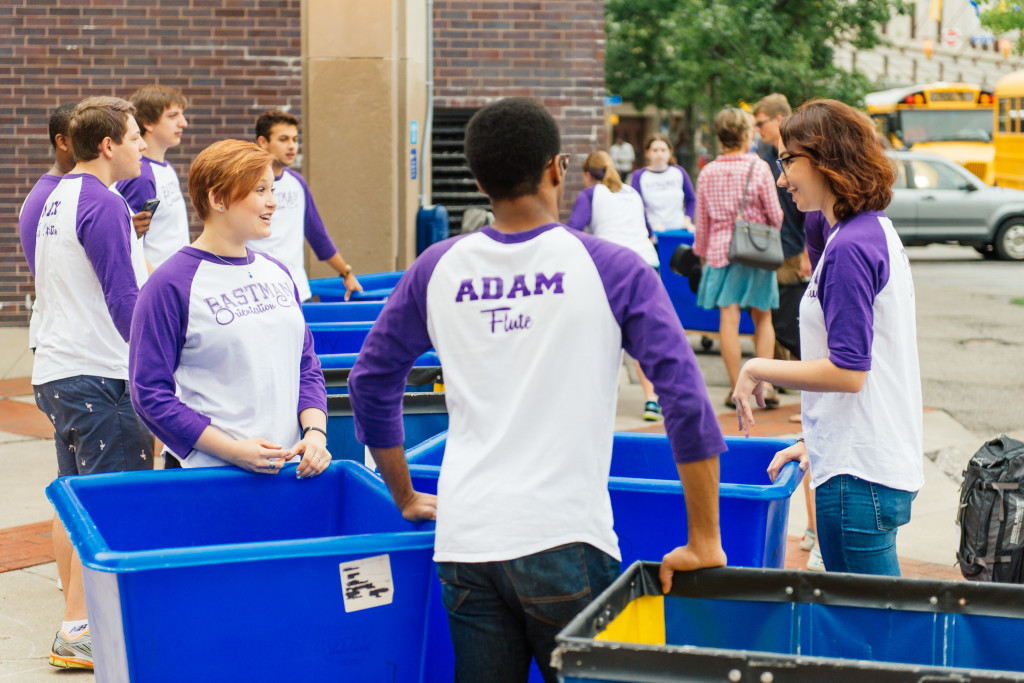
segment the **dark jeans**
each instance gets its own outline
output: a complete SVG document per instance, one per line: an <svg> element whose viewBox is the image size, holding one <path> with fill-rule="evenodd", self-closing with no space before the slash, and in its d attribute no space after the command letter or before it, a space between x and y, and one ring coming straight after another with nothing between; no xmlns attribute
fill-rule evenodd
<svg viewBox="0 0 1024 683"><path fill-rule="evenodd" d="M845 474L832 477L815 490L815 500L820 551L827 571L894 576L901 576L895 544L898 527L910 522L911 505L917 493L895 489Z"/></svg>
<svg viewBox="0 0 1024 683"><path fill-rule="evenodd" d="M457 683L524 683L528 680L531 658L535 658L546 683L557 683L557 672L549 665L556 634L620 574L619 561L585 543L572 543L508 561L473 563L440 562L437 567L454 648Z"/></svg>

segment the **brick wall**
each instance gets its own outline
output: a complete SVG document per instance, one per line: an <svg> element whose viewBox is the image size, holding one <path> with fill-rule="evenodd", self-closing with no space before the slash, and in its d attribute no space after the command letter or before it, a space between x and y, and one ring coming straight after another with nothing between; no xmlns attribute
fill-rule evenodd
<svg viewBox="0 0 1024 683"><path fill-rule="evenodd" d="M184 180L191 158L211 142L228 137L251 138L255 116L264 109L280 106L301 116L300 0L162 0L145 4L131 0L4 0L0 6L0 138L8 142L8 153L0 172L6 190L0 195L0 326L27 325L26 297L35 293L17 234L17 211L32 185L53 161L45 124L53 107L91 95L128 96L142 85L158 82L178 88L190 99L186 116L190 124L181 145L167 155ZM532 96L543 102L559 120L565 150L581 156L606 144L603 135L604 2L591 0L435 1L435 91L437 108L476 108L502 96ZM581 187L580 156L574 158L563 211L563 219Z"/></svg>
<svg viewBox="0 0 1024 683"><path fill-rule="evenodd" d="M435 48L434 52L435 108L477 108L504 96L525 96L537 98L553 113L561 128L563 150L574 154L562 212L565 220L576 195L582 188L581 160L589 152L606 147L603 124L604 110L604 9L602 0L435 0Z"/></svg>
<svg viewBox="0 0 1024 683"><path fill-rule="evenodd" d="M186 116L190 124L180 146L169 151L167 157L184 181L191 159L208 144L227 137L250 138L257 113L277 106L301 115L300 0L162 0L146 3L129 0L4 0L0 6L0 136L8 150L0 173L5 189L0 195L0 326L27 325L26 297L35 293L18 238L17 211L31 187L53 162L46 128L49 114L59 104L92 95L128 97L140 86L157 82L180 89L190 101Z"/></svg>

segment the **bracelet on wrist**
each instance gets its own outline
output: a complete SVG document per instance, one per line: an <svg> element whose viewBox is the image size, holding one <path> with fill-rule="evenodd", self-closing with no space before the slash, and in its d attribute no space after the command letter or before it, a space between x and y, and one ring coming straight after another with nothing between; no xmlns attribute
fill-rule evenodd
<svg viewBox="0 0 1024 683"><path fill-rule="evenodd" d="M342 273L341 272L341 277L346 278L350 275L352 274L353 270L351 265L346 265L346 266Z"/></svg>
<svg viewBox="0 0 1024 683"><path fill-rule="evenodd" d="M803 437L799 437L795 440L798 442L805 442L805 438Z"/></svg>
<svg viewBox="0 0 1024 683"><path fill-rule="evenodd" d="M311 430L316 431L324 435L326 441L328 436L326 431L324 429L314 426L308 426L303 429L301 433L301 437L305 438L306 434Z"/></svg>

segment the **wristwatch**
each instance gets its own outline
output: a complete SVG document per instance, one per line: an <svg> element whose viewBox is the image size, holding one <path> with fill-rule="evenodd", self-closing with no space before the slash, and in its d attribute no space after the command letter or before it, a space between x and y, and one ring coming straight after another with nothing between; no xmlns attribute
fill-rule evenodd
<svg viewBox="0 0 1024 683"><path fill-rule="evenodd" d="M351 265L347 263L345 270L341 273L341 277L345 278L349 276L352 272L353 270Z"/></svg>

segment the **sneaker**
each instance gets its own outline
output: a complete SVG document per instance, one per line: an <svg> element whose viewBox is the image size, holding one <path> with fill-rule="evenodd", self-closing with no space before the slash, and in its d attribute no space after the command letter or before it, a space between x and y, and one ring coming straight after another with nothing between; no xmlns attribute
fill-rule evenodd
<svg viewBox="0 0 1024 683"><path fill-rule="evenodd" d="M51 665L64 668L75 668L90 669L94 668L91 646L91 636L88 630L72 640L62 630L57 632L56 637L51 649L49 661Z"/></svg>
<svg viewBox="0 0 1024 683"><path fill-rule="evenodd" d="M826 568L819 549L815 547L811 552L806 565L807 570L818 572L825 572Z"/></svg>
<svg viewBox="0 0 1024 683"><path fill-rule="evenodd" d="M646 421L658 421L663 420L660 405L655 401L647 401L644 406L643 419Z"/></svg>
<svg viewBox="0 0 1024 683"><path fill-rule="evenodd" d="M800 549L804 551L809 551L815 546L816 540L816 532L810 529L806 529L800 544Z"/></svg>

